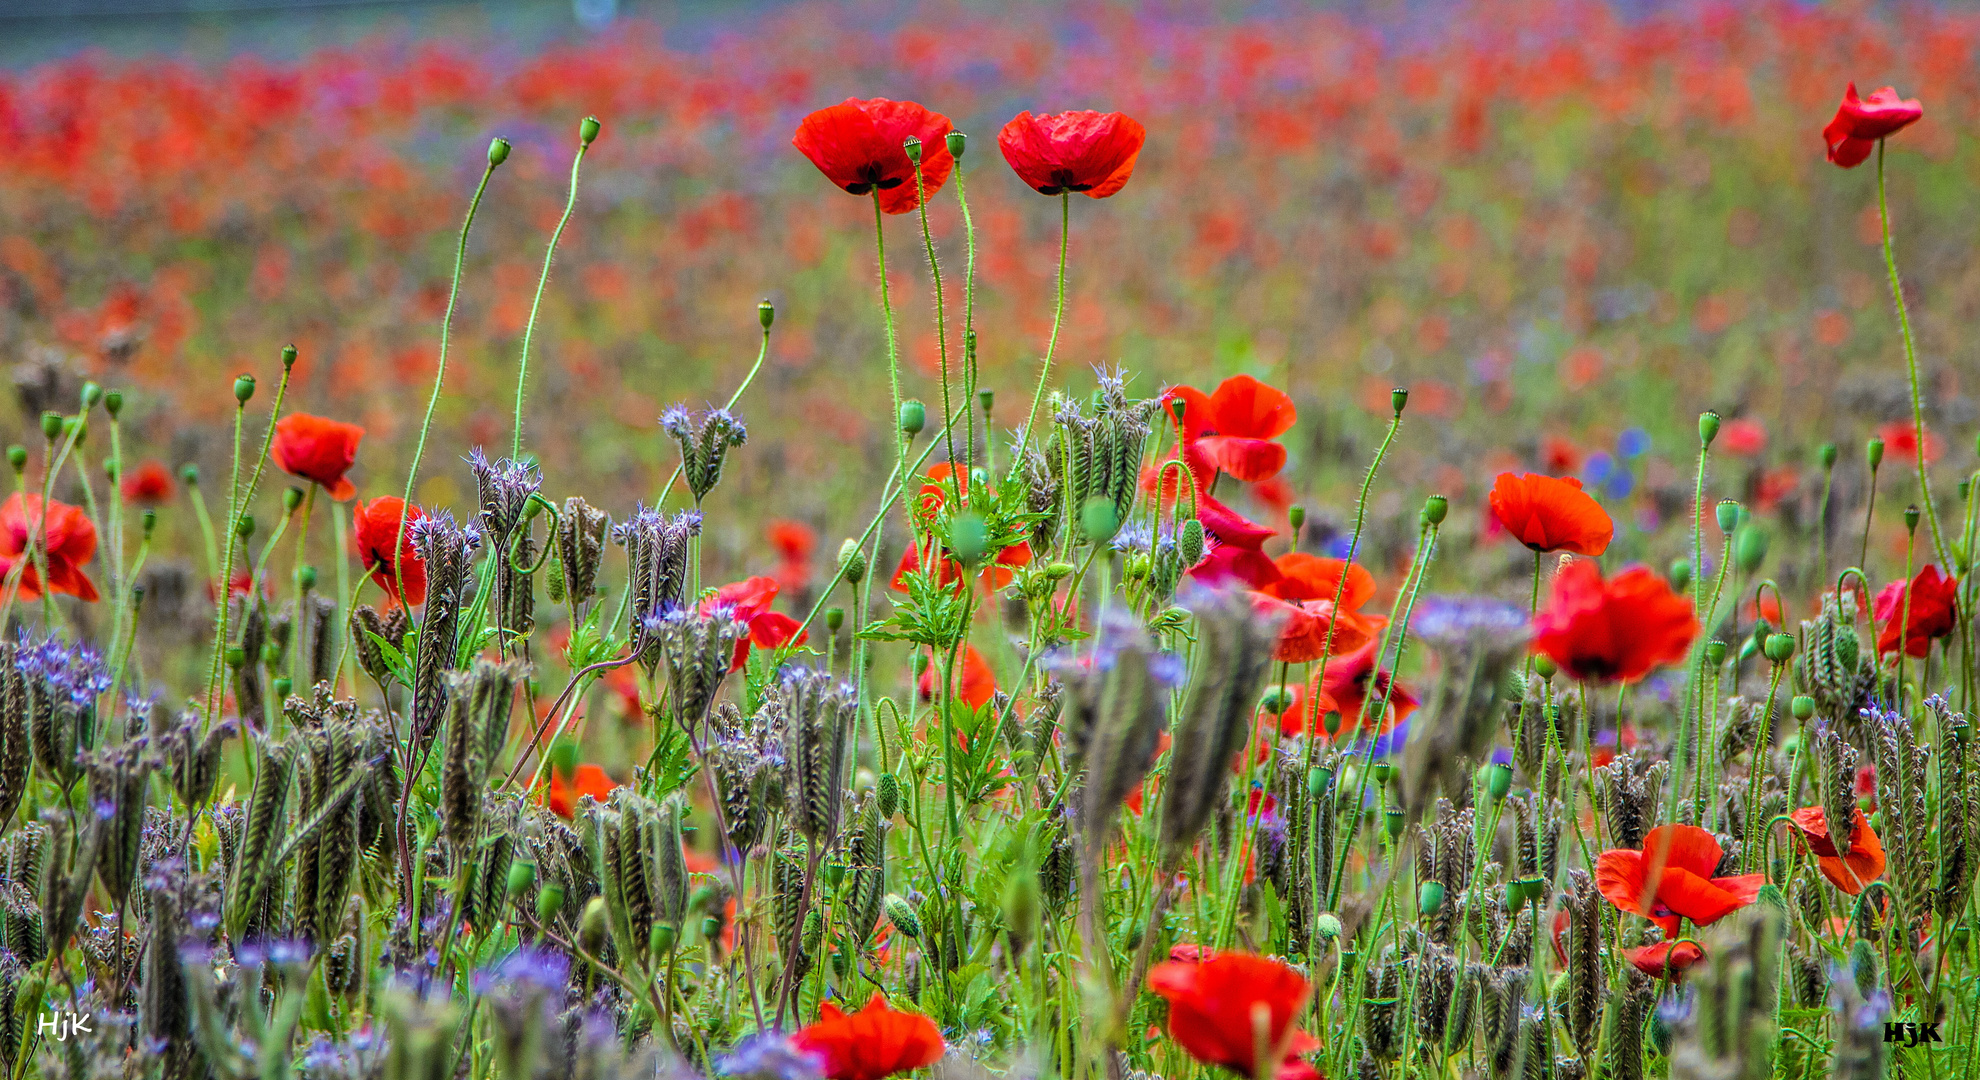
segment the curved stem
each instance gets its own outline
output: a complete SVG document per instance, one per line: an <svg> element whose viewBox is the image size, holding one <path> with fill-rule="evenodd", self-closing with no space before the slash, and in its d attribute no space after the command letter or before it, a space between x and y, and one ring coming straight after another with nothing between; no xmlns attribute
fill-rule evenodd
<svg viewBox="0 0 1980 1080"><path fill-rule="evenodd" d="M590 144L582 138L572 165L567 202L550 239L521 344L518 379L515 403L511 459L520 459L521 429L526 388L529 352L535 326L556 249L574 210L581 164Z"/></svg>
<svg viewBox="0 0 1980 1080"><path fill-rule="evenodd" d="M1895 262L1885 188L1885 140L1879 139L1877 160L1877 190L1884 258L1897 312L1905 355L1916 445L1916 465L1924 514L1931 526L1934 555L1942 565L1951 566L1930 489L1926 450L1926 437L1914 336L1909 320L1907 306Z"/></svg>
<svg viewBox="0 0 1980 1080"><path fill-rule="evenodd" d="M1061 192L1061 232L1056 283L1056 295L1053 325L1046 352L1041 365L1041 371L1020 437L1018 454L1014 457L1013 468L1023 459L1048 380L1064 316L1069 238L1069 192Z"/></svg>

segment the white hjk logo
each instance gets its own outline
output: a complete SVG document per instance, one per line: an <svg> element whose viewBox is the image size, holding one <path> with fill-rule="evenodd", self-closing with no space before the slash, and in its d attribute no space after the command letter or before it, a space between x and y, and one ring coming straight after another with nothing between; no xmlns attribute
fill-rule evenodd
<svg viewBox="0 0 1980 1080"><path fill-rule="evenodd" d="M37 1034L51 1034L57 1042L64 1042L71 1034L84 1034L93 1033L90 1024L91 1016L72 1012L52 1011L39 1018L37 1026Z"/></svg>

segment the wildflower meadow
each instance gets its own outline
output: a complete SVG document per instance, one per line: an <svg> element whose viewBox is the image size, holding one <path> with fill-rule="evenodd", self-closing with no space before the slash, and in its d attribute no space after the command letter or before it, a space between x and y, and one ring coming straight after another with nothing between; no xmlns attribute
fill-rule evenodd
<svg viewBox="0 0 1980 1080"><path fill-rule="evenodd" d="M1975 348L1980 19L1952 5L1487 3L1319 9L1143 3L751 5L692 25L629 17L549 42L385 29L349 43L51 56L0 71L0 340L18 403L0 512L0 1066L6 1078L886 1080L1246 1080L1980 1078L1980 585L1980 355Z"/></svg>

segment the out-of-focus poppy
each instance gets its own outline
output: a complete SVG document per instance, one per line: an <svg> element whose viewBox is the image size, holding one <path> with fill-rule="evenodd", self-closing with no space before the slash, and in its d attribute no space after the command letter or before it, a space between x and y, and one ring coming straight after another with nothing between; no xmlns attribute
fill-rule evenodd
<svg viewBox="0 0 1980 1080"><path fill-rule="evenodd" d="M1743 417L1724 421L1715 444L1722 451L1734 456L1750 458L1758 456L1764 452L1768 441L1768 434L1765 427L1758 419Z"/></svg>
<svg viewBox="0 0 1980 1080"><path fill-rule="evenodd" d="M930 198L943 186L954 164L945 139L954 128L949 119L914 102L878 98L863 100L849 98L843 103L810 113L800 124L791 142L832 182L852 195L867 195L877 190L880 209L891 215L915 211L922 196L915 181L915 166L903 146L910 135L921 141L921 187Z"/></svg>
<svg viewBox="0 0 1980 1080"><path fill-rule="evenodd" d="M1567 551L1588 556L1600 556L1607 548L1614 534L1614 523L1596 501L1582 491L1580 480L1532 474L1500 473L1489 497L1490 510L1503 527L1529 548L1537 552Z"/></svg>
<svg viewBox="0 0 1980 1080"><path fill-rule="evenodd" d="M1904 581L1893 581L1880 590L1874 602L1874 615L1881 628L1878 639L1879 656L1895 652L1901 643L1906 656L1922 658L1928 654L1932 641L1951 634L1957 624L1957 579L1942 574L1936 565L1927 564L1913 579L1908 590Z"/></svg>
<svg viewBox="0 0 1980 1080"><path fill-rule="evenodd" d="M1220 470L1243 482L1257 482L1275 476L1285 464L1286 450L1275 440L1296 422L1296 410L1288 395L1245 374L1224 380L1211 395L1187 386L1170 387L1162 396L1165 411L1175 401L1184 401L1183 430L1185 439L1196 444Z"/></svg>
<svg viewBox="0 0 1980 1080"><path fill-rule="evenodd" d="M875 993L861 1010L847 1015L836 1003L828 1001L820 1005L820 1020L792 1034L791 1044L799 1050L816 1056L821 1062L823 1075L829 1080L879 1080L936 1063L946 1048L937 1026L925 1016L891 1010L882 995Z"/></svg>
<svg viewBox="0 0 1980 1080"><path fill-rule="evenodd" d="M818 542L817 533L810 526L798 521L780 519L770 522L766 530L766 539L778 556L778 565L771 575L783 589L800 590L809 582L811 568L810 564Z"/></svg>
<svg viewBox="0 0 1980 1080"><path fill-rule="evenodd" d="M1280 1080L1314 1074L1300 1056L1319 1048L1318 1041L1294 1025L1310 994L1311 986L1296 970L1276 961L1244 953L1224 952L1204 957L1199 953L1196 959L1159 963L1148 973L1147 986L1169 1002L1168 1035L1196 1060L1251 1078L1259 1073L1258 1051L1262 1042Z"/></svg>
<svg viewBox="0 0 1980 1080"><path fill-rule="evenodd" d="M413 523L425 516L417 505L408 505L398 496L382 496L356 505L353 516L355 547L362 567L393 601L415 606L424 602L427 581L424 562L417 553L412 542ZM402 509L404 516L403 538L400 536ZM398 554L393 555L396 540Z"/></svg>
<svg viewBox="0 0 1980 1080"><path fill-rule="evenodd" d="M1280 619L1273 659L1286 663L1306 663L1328 656L1348 655L1371 643L1372 632L1362 618L1344 613L1337 618L1332 600L1289 601L1261 592L1251 592L1254 610L1263 616ZM1332 641L1328 645L1330 630Z"/></svg>
<svg viewBox="0 0 1980 1080"><path fill-rule="evenodd" d="M1667 938L1675 938L1680 916L1704 927L1754 901L1766 877L1761 874L1715 877L1724 853L1716 839L1706 830L1690 825L1664 825L1650 831L1640 850L1610 849L1597 856L1596 883L1603 896L1620 910L1645 916L1660 924Z"/></svg>
<svg viewBox="0 0 1980 1080"><path fill-rule="evenodd" d="M1689 601L1673 592L1667 582L1644 567L1632 567L1604 582L1599 566L1591 561L1576 561L1563 568L1554 581L1549 602L1534 616L1532 650L1553 659L1570 678L1596 682L1633 682L1662 664L1682 659L1699 630Z"/></svg>
<svg viewBox="0 0 1980 1080"><path fill-rule="evenodd" d="M1025 183L1046 196L1075 192L1103 199L1118 192L1129 180L1146 136L1142 125L1123 114L1080 110L1044 115L1021 112L1001 129L997 142L1007 162Z"/></svg>
<svg viewBox="0 0 1980 1080"><path fill-rule="evenodd" d="M705 615L720 607L728 607L734 617L748 627L748 633L736 643L731 670L741 670L745 664L752 645L774 649L789 644L802 644L809 632L799 633L800 622L790 616L770 609L780 589L777 580L767 576L753 576L742 581L724 585L699 603L698 612Z"/></svg>
<svg viewBox="0 0 1980 1080"><path fill-rule="evenodd" d="M1333 700L1345 728L1352 732L1366 731L1375 734L1385 734L1407 719L1421 703L1414 693L1394 680L1391 671L1377 671L1377 641L1370 639L1366 645L1352 653L1330 659L1323 670L1314 676L1317 687L1309 686L1309 692L1317 690ZM1364 708L1377 710L1363 720Z"/></svg>
<svg viewBox="0 0 1980 1080"><path fill-rule="evenodd" d="M1214 585L1234 580L1254 589L1264 588L1277 581L1282 575L1275 562L1261 551L1264 541L1276 534L1273 530L1249 521L1209 495L1203 494L1197 498L1198 518L1204 526L1209 542L1205 558L1189 571L1192 577Z"/></svg>
<svg viewBox="0 0 1980 1080"><path fill-rule="evenodd" d="M1704 958L1703 947L1691 941L1666 941L1640 947L1625 949L1624 955L1631 965L1653 978L1677 977Z"/></svg>
<svg viewBox="0 0 1980 1080"><path fill-rule="evenodd" d="M175 495L176 485L170 471L161 463L154 459L144 461L124 477L121 487L122 497L128 502L141 506L158 506L167 502Z"/></svg>
<svg viewBox="0 0 1980 1080"><path fill-rule="evenodd" d="M98 590L82 569L94 556L98 540L96 529L85 510L56 500L43 501L41 495L15 492L0 507L0 579L19 569L17 595L24 600L39 599L44 585L34 552L45 565L49 592L73 595L88 603L99 600Z"/></svg>
<svg viewBox="0 0 1980 1080"><path fill-rule="evenodd" d="M346 501L356 496L356 490L345 474L353 464L364 430L361 426L303 413L292 413L277 422L269 456L282 471L322 486L330 497L338 501Z"/></svg>
<svg viewBox="0 0 1980 1080"><path fill-rule="evenodd" d="M1918 427L1911 421L1903 420L1893 420L1880 425L1877 430L1877 437L1884 442L1887 455L1894 460L1909 463L1916 463L1919 453ZM1925 432L1924 447L1925 462L1930 464L1938 460L1943 451L1943 443L1936 433L1927 428Z"/></svg>
<svg viewBox="0 0 1980 1080"><path fill-rule="evenodd" d="M1796 833L1817 858L1819 871L1839 889L1850 895L1859 895L1867 885L1882 878L1886 868L1886 858L1879 837L1861 808L1854 808L1847 855L1839 855L1828 829L1826 812L1820 805L1795 810L1789 817Z"/></svg>
<svg viewBox="0 0 1980 1080"><path fill-rule="evenodd" d="M557 768L552 767L545 795L545 803L553 812L566 819L572 819L580 798L586 795L603 802L616 785L602 767L591 763L577 765L567 779Z"/></svg>
<svg viewBox="0 0 1980 1080"><path fill-rule="evenodd" d="M960 661L960 669L956 674L956 694L972 708L980 708L991 699L997 689L994 672L987 661L973 645L965 645ZM936 681L943 658L936 655L923 671L918 681L918 690L923 700L934 700Z"/></svg>
<svg viewBox="0 0 1980 1080"><path fill-rule="evenodd" d="M1828 160L1841 167L1852 168L1866 160L1879 141L1922 119L1922 104L1916 99L1900 99L1892 86L1881 88L1865 99L1859 97L1854 81L1848 85L1837 112L1823 132Z"/></svg>

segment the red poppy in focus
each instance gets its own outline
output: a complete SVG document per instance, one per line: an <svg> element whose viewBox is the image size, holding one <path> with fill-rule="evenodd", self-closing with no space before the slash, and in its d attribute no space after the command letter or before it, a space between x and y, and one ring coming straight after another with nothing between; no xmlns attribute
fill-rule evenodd
<svg viewBox="0 0 1980 1080"><path fill-rule="evenodd" d="M1243 482L1259 482L1275 476L1285 464L1286 449L1274 440L1288 430L1296 420L1296 410L1288 395L1245 374L1226 379L1209 395L1188 386L1174 386L1164 393L1163 404L1165 411L1177 400L1184 401L1183 438L1201 449L1218 469Z"/></svg>
<svg viewBox="0 0 1980 1080"><path fill-rule="evenodd" d="M176 486L170 471L161 463L155 460L146 460L124 478L121 489L122 497L127 501L140 506L158 506L167 502L175 495Z"/></svg>
<svg viewBox="0 0 1980 1080"><path fill-rule="evenodd" d="M1077 192L1098 199L1113 195L1128 182L1146 137L1142 125L1123 114L1082 110L1046 115L1021 112L1001 129L997 142L1007 162L1025 183L1046 196Z"/></svg>
<svg viewBox="0 0 1980 1080"><path fill-rule="evenodd" d="M1274 1071L1281 1080L1315 1074L1300 1056L1319 1048L1318 1041L1294 1025L1310 994L1311 986L1298 972L1279 962L1245 953L1225 952L1203 957L1200 950L1195 960L1171 960L1152 967L1147 978L1149 988L1169 1002L1168 1035L1195 1059L1249 1077L1258 1074L1257 1050L1261 1041L1277 1067Z"/></svg>
<svg viewBox="0 0 1980 1080"><path fill-rule="evenodd" d="M1497 477L1488 501L1491 511L1506 530L1535 552L1567 551L1588 556L1600 556L1607 548L1614 534L1614 524L1598 503L1582 491L1580 480L1533 474L1502 473Z"/></svg>
<svg viewBox="0 0 1980 1080"><path fill-rule="evenodd" d="M567 780L558 768L552 768L545 794L545 803L553 812L568 820L573 818L579 799L585 795L601 802L608 798L611 791L616 785L602 767L595 764L585 763L577 766Z"/></svg>
<svg viewBox="0 0 1980 1080"><path fill-rule="evenodd" d="M1360 565L1303 552L1290 552L1279 557L1274 564L1281 576L1277 581L1262 587L1259 591L1285 600L1304 603L1311 607L1314 603L1333 604L1338 593L1339 614L1336 640L1330 655L1343 656L1360 648L1361 644L1347 643L1356 639L1364 643L1388 625L1388 616L1361 611L1376 595L1376 583L1371 573Z"/></svg>
<svg viewBox="0 0 1980 1080"><path fill-rule="evenodd" d="M914 102L849 98L843 103L810 113L800 124L791 142L831 181L852 195L866 195L877 190L880 208L888 214L904 214L917 209L921 196L915 181L915 167L903 146L910 135L921 140L921 186L931 198L942 186L954 165L945 139L954 128L949 119Z"/></svg>
<svg viewBox="0 0 1980 1080"><path fill-rule="evenodd" d="M1877 437L1884 442L1888 456L1898 461L1916 463L1919 451L1918 428L1913 422L1904 420L1893 420L1879 426L1876 433ZM1925 435L1924 450L1926 463L1930 464L1938 460L1943 451L1943 444L1938 435L1927 428Z"/></svg>
<svg viewBox="0 0 1980 1080"><path fill-rule="evenodd" d="M1847 856L1839 855L1827 827L1826 813L1820 805L1795 810L1790 816L1794 828L1811 853L1816 856L1821 874L1839 889L1850 895L1859 895L1868 884L1882 878L1886 868L1886 858L1879 838L1861 808L1854 809Z"/></svg>
<svg viewBox="0 0 1980 1080"><path fill-rule="evenodd" d="M1197 500L1198 519L1204 526L1209 541L1206 556L1188 572L1193 577L1213 585L1235 580L1250 588L1261 589L1277 581L1282 574L1274 561L1262 552L1264 541L1276 533L1272 530L1249 521L1209 495L1201 493Z"/></svg>
<svg viewBox="0 0 1980 1080"><path fill-rule="evenodd" d="M1900 99L1893 87L1880 88L1867 99L1860 98L1853 80L1848 86L1835 116L1823 131L1829 161L1841 167L1852 168L1866 160L1878 142L1922 118L1922 106L1917 99Z"/></svg>
<svg viewBox="0 0 1980 1080"><path fill-rule="evenodd" d="M16 594L25 601L41 597L43 584L33 551L38 551L47 568L47 591L72 595L86 602L96 602L100 596L92 581L81 570L95 555L98 538L94 524L83 509L51 499L45 505L40 495L16 492L0 505L0 579L20 569Z"/></svg>
<svg viewBox="0 0 1980 1080"><path fill-rule="evenodd" d="M1639 914L1658 922L1667 938L1676 938L1680 916L1703 927L1752 902L1766 879L1764 874L1714 877L1724 853L1716 839L1706 830L1690 825L1662 825L1650 831L1640 850L1610 849L1597 857L1596 883L1603 896L1621 911Z"/></svg>
<svg viewBox="0 0 1980 1080"><path fill-rule="evenodd" d="M426 575L424 561L418 555L411 540L413 523L425 516L417 505L408 505L398 496L383 496L357 505L353 517L356 552L363 568L393 601L414 605L422 604L426 593ZM400 534L402 509L404 516L403 538ZM396 540L398 555L393 555ZM399 592L403 581L404 595Z"/></svg>
<svg viewBox="0 0 1980 1080"><path fill-rule="evenodd" d="M354 463L358 445L365 431L361 426L302 413L291 413L276 424L270 456L277 466L289 474L321 485L333 500L346 501L356 496L356 488L344 475Z"/></svg>
<svg viewBox="0 0 1980 1080"><path fill-rule="evenodd" d="M1393 680L1392 672L1376 670L1377 641L1372 640L1355 652L1331 659L1312 681L1319 684L1308 689L1332 699L1344 722L1374 734L1384 734L1408 719L1421 702L1412 692ZM1384 710L1363 720L1364 709L1372 705Z"/></svg>
<svg viewBox="0 0 1980 1080"><path fill-rule="evenodd" d="M780 589L776 580L766 576L754 576L741 581L725 585L699 603L698 612L705 615L722 605L730 608L733 616L748 627L748 634L736 643L731 671L740 670L745 664L752 645L774 649L789 644L802 644L809 632L799 633L800 622L792 617L770 609Z"/></svg>
<svg viewBox="0 0 1980 1080"><path fill-rule="evenodd" d="M935 1024L925 1016L891 1010L880 993L875 993L860 1011L848 1015L834 1002L821 1003L819 1021L796 1032L790 1039L793 1046L820 1059L823 1075L830 1080L879 1080L933 1064L942 1057L946 1046Z"/></svg>
<svg viewBox="0 0 1980 1080"><path fill-rule="evenodd" d="M1624 950L1624 957L1637 969L1654 978L1677 977L1704 958L1704 949L1692 941L1658 942L1660 943Z"/></svg>
<svg viewBox="0 0 1980 1080"><path fill-rule="evenodd" d="M994 672L987 661L973 645L965 645L960 670L956 674L956 694L973 708L981 708L995 694L997 687ZM937 656L923 671L918 681L918 690L923 700L934 700L935 682L943 658Z"/></svg>
<svg viewBox="0 0 1980 1080"><path fill-rule="evenodd" d="M1763 453L1768 441L1768 434L1765 427L1760 421L1750 418L1738 418L1724 422L1716 442L1721 450L1732 455L1742 457L1756 457Z"/></svg>
<svg viewBox="0 0 1980 1080"><path fill-rule="evenodd" d="M1926 657L1933 640L1949 635L1957 625L1957 579L1941 574L1937 566L1928 564L1912 579L1909 590L1903 581L1890 582L1879 592L1874 603L1873 613L1881 628L1878 640L1879 656L1897 651L1901 635L1905 654L1916 659Z"/></svg>
<svg viewBox="0 0 1980 1080"><path fill-rule="evenodd" d="M1596 563L1578 560L1563 568L1554 581L1550 599L1534 618L1532 651L1552 658L1571 679L1599 682L1633 682L1662 664L1682 659L1698 631L1690 601L1673 592L1666 581L1642 566L1632 567L1605 582Z"/></svg>

